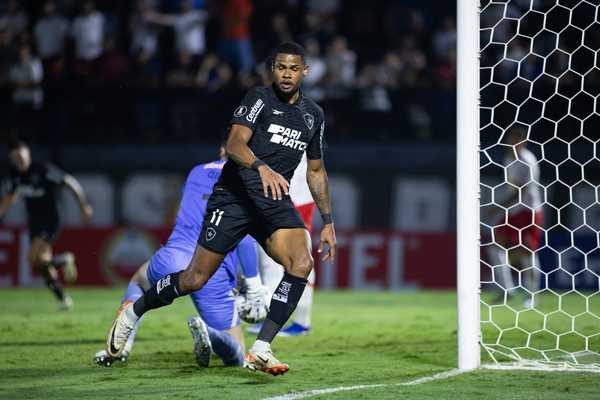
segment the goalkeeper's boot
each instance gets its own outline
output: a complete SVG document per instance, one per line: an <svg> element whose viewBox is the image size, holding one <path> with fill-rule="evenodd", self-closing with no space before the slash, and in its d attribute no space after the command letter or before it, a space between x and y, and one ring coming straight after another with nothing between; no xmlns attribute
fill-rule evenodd
<svg viewBox="0 0 600 400"><path fill-rule="evenodd" d="M109 331L107 341L107 345L106 349L108 354L112 357L120 357L125 348L128 338L134 329L137 318L133 310L133 301L125 301L118 310L117 317L113 323Z"/></svg>
<svg viewBox="0 0 600 400"><path fill-rule="evenodd" d="M63 274L65 281L69 283L73 283L77 280L78 274L77 268L75 262L75 258L74 254L70 252L67 252L63 254L64 258Z"/></svg>
<svg viewBox="0 0 600 400"><path fill-rule="evenodd" d="M278 336L290 337L291 336L304 336L309 334L311 330L310 328L294 322L294 323L282 330L278 333Z"/></svg>
<svg viewBox="0 0 600 400"><path fill-rule="evenodd" d="M212 350L212 345L209 336L206 324L198 315L189 319L188 326L193 338L194 346L194 353L197 364L201 367L208 367Z"/></svg>
<svg viewBox="0 0 600 400"><path fill-rule="evenodd" d="M261 371L275 376L286 373L289 369L288 365L279 361L272 353L270 349L258 352L251 349L246 354L244 360L244 367L256 371Z"/></svg>
<svg viewBox="0 0 600 400"><path fill-rule="evenodd" d="M129 353L126 349L122 352L121 356L117 357L111 357L106 350L101 350L94 355L93 362L98 365L105 367L111 367L114 363L119 362L126 362L128 359Z"/></svg>

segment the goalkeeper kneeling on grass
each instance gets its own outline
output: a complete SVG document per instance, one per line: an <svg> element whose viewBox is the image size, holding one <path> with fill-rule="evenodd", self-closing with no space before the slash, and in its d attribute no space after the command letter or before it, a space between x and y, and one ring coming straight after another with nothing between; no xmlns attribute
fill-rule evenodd
<svg viewBox="0 0 600 400"><path fill-rule="evenodd" d="M235 251L245 253L245 257L240 257L233 254L230 260L226 258L224 263L210 280L204 288L190 295L199 315L189 318L188 326L193 339L193 350L197 364L202 367L208 367L210 358L213 353L222 359L225 366L242 366L245 347L243 335L240 325L240 318L246 322L255 323L264 320L267 314L269 297L267 288L263 286L258 275L244 279L239 292L233 295L233 290L236 286L235 273L235 266L227 263L239 258L245 272L256 270L256 261L253 267L247 263L256 260L256 245L251 238L245 244L243 240ZM137 299L150 285L147 275L149 262L145 262L137 271L131 279L122 299L121 306ZM96 364L109 367L116 361L125 362L131 353L136 335L141 322L141 318L129 338L122 356L114 359L104 350L97 352L93 360Z"/></svg>
<svg viewBox="0 0 600 400"><path fill-rule="evenodd" d="M221 265L203 288L190 294L199 315L190 319L188 325L194 340L194 352L198 365L206 367L213 352L221 358L226 366L242 366L245 351L242 331L240 327L240 316L251 323L265 318L268 310L268 291L261 283L258 275L256 245L254 238L246 236L224 259ZM159 249L148 262L143 264L132 278L122 299L119 311L142 296L145 290L157 285L161 278L185 269L193 256L206 209L206 203L215 181L219 177L224 161L216 161L211 163L196 166L189 175L186 181L174 229L166 244ZM116 361L125 361L131 352L136 332L139 327L141 318L130 333L129 338L120 357L111 357L105 349L96 353L94 360L98 365L110 366ZM233 291L237 285L236 279L238 260L246 277L243 295L236 301Z"/></svg>

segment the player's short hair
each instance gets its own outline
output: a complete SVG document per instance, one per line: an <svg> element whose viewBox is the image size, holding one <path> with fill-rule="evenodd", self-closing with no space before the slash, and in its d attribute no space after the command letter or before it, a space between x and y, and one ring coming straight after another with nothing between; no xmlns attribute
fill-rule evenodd
<svg viewBox="0 0 600 400"><path fill-rule="evenodd" d="M277 54L286 54L299 55L304 63L305 59L305 51L304 47L300 44L296 42L283 42L276 47L273 53L273 63Z"/></svg>

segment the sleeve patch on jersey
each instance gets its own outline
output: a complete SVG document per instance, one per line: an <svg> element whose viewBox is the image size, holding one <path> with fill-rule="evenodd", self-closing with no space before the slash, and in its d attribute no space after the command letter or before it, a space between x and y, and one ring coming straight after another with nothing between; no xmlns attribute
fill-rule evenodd
<svg viewBox="0 0 600 400"><path fill-rule="evenodd" d="M264 103L261 98L257 99L255 103L250 110L250 112L246 117L246 119L250 122L255 123L258 116L262 110L264 106Z"/></svg>
<svg viewBox="0 0 600 400"><path fill-rule="evenodd" d="M233 116L239 118L243 116L248 112L248 108L245 106L239 106L235 111Z"/></svg>

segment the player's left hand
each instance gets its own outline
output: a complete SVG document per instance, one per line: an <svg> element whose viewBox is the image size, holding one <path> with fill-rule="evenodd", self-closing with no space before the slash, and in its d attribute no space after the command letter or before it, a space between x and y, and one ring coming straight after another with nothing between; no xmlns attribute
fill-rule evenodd
<svg viewBox="0 0 600 400"><path fill-rule="evenodd" d="M81 205L81 214L83 221L86 225L90 224L93 216L93 210L92 206L88 203L85 203Z"/></svg>
<svg viewBox="0 0 600 400"><path fill-rule="evenodd" d="M328 248L326 254L322 257L322 261L328 261L326 260L334 261L335 256L336 252L337 242L333 223L327 224L323 227L320 237L320 241L318 249L318 254L323 253L324 248L327 244Z"/></svg>

